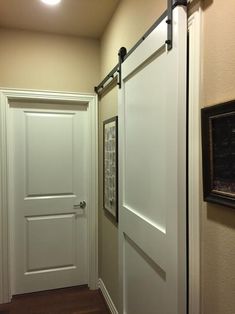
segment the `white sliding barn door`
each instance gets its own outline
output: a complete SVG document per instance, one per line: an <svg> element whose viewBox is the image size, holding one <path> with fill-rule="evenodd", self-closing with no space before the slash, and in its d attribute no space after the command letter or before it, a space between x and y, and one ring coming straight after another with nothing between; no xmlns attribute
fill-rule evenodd
<svg viewBox="0 0 235 314"><path fill-rule="evenodd" d="M167 51L165 43L167 36L167 26L165 18L160 24L134 52L126 59L122 66L122 88L120 94L119 108L120 168L120 213L119 217L120 269L120 313L133 314L186 314L186 308L186 139L186 46L187 16L184 7L176 7L173 11L173 50Z"/></svg>
<svg viewBox="0 0 235 314"><path fill-rule="evenodd" d="M86 209L79 208L78 204L82 201L87 200L88 150L88 120L87 105L39 104L22 103L10 105L10 133L11 139L10 143L11 183L12 187L10 201L12 220L13 268L13 294L18 294L85 284L88 284L87 271L87 218Z"/></svg>

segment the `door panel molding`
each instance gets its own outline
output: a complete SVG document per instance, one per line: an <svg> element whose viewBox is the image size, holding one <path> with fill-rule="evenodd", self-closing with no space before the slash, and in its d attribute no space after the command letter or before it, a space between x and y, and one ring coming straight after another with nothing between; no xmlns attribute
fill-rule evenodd
<svg viewBox="0 0 235 314"><path fill-rule="evenodd" d="M11 101L16 103L22 101L35 101L36 103L45 102L51 102L66 103L73 106L80 106L86 104L88 105L89 124L88 128L89 132L89 165L88 184L89 188L88 197L91 211L88 211L88 284L91 289L96 289L98 281L98 202L98 166L97 162L98 150L97 100L97 96L90 94L69 93L48 91L21 90L15 89L2 89L0 92L0 253L0 304L10 302L12 295L11 288L12 284L11 261L11 256L12 252L10 244L11 240L10 230L9 199L9 192L11 188L8 180L10 173L8 165L9 136L8 132L9 114L9 102Z"/></svg>

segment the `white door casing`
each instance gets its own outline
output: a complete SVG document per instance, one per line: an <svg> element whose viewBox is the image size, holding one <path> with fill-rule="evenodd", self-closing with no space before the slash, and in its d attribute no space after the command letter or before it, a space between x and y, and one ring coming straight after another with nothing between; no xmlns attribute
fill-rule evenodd
<svg viewBox="0 0 235 314"><path fill-rule="evenodd" d="M120 295L119 312L127 314L186 314L186 159L186 51L187 29L187 15L184 7L176 7L173 11L173 48L168 52L165 45L165 41L167 37L167 26L165 18L153 31L122 64L122 87L119 100L119 159L120 163L119 220Z"/></svg>
<svg viewBox="0 0 235 314"><path fill-rule="evenodd" d="M201 71L200 67L201 45L201 13L202 15L200 5L197 10L188 18L188 44L189 48L188 55L189 64L188 101L188 176L188 200L189 248L189 314L200 314L200 207L202 194L200 180L202 174L201 159L201 136L200 131L201 127L200 122L200 75Z"/></svg>
<svg viewBox="0 0 235 314"><path fill-rule="evenodd" d="M75 240L76 221L81 227L81 221L86 219L82 212L72 206L82 201L72 195L71 190L76 184L76 176L71 183L65 173L60 172L56 173L55 168L51 159L51 170L57 178L57 192L54 188L56 184L52 182L46 186L41 180L34 180L36 174L39 178L41 173L34 173L36 168L34 164L35 160L31 157L31 162L26 163L29 173L27 185L30 196L21 202L33 211L27 218L27 232L32 233L28 243L32 248L41 241L45 243L46 235L51 234L52 224L61 231L53 234L58 243L67 239L67 244L64 248L64 254L60 255L59 248L55 255L48 253L47 259L33 250L27 266L36 276L37 270L44 272L48 276L47 268L53 267L55 260L60 260L58 269L64 264L65 268L61 280L67 280L67 286L81 283L85 280L92 289L96 289L98 280L97 267L97 107L97 98L92 95L81 95L73 93L69 94L63 93L22 91L14 90L4 90L1 94L1 118L5 123L5 127L2 131L2 138L6 140L2 146L4 152L8 151L8 157L12 155L10 141L12 134L9 127L11 118L10 111L14 110L15 121L25 123L30 130L25 142L18 129L16 147L27 142L27 150L32 155L49 143L50 137L36 144L35 138L39 137L37 128L42 118L46 130L51 122L55 132L51 136L51 140L56 139L56 130L60 136L60 140L67 146L67 153L57 145L58 153L62 154L55 163L61 164L71 172L71 168L67 160L70 154L74 158L82 145L81 141L74 150L73 154L68 153L71 148L71 141L62 138L63 136L70 137L73 127L76 131L76 123L71 123L72 117L76 117L75 111L69 110L59 113L52 110L42 112L38 109L26 108L26 115L23 110L18 108L10 109L9 103L27 101L40 103L43 101L62 104L67 103L63 106L82 108L87 107L87 111L81 111L87 114L87 154L83 156L87 164L87 189L83 195L87 197L87 231L83 236L88 239L88 252L82 262L88 264L88 277L85 270L80 276L81 281L76 281L76 274L69 274L69 270L74 270L71 259L76 263L80 257L74 257L72 247L69 243L71 239ZM13 272L9 269L10 262L13 267L12 251L14 252L11 241L13 224L10 213L12 203L10 198L13 186L10 179L12 175L11 158L5 159L8 171L5 176L6 183L4 199L7 204L6 208L1 208L6 224L1 235L2 243L7 244L6 249L3 253L4 261L2 269L4 274L6 274L4 283L0 280L3 286L3 291L0 302L8 302L11 298L13 292L18 292L13 290ZM36 213L44 196L49 212ZM66 203L61 195L57 195L60 200L57 205L53 204L53 195L67 193ZM44 228L44 239L37 234L37 229L42 221ZM60 202L68 210L64 211L60 208L60 214L54 210ZM50 246L56 242L50 241L40 253L50 250ZM54 157L55 151L49 146L49 159ZM45 155L38 159L42 166L46 162ZM77 175L81 169L74 169ZM62 231L62 227L67 228L67 232ZM57 285L54 279L52 288ZM62 175L66 180L60 180ZM21 152L21 146L17 150ZM71 226L73 226L73 232L71 232ZM56 274L56 266L53 270ZM16 167L19 171L20 174L20 167ZM36 202L33 204L33 197ZM46 196L42 194L50 194Z"/></svg>

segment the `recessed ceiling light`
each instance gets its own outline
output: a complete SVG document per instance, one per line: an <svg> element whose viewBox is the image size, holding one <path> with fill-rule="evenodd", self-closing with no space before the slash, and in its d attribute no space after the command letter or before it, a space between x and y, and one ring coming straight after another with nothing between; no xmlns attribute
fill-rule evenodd
<svg viewBox="0 0 235 314"><path fill-rule="evenodd" d="M40 1L48 5L56 5L60 3L62 1L60 0L42 0Z"/></svg>

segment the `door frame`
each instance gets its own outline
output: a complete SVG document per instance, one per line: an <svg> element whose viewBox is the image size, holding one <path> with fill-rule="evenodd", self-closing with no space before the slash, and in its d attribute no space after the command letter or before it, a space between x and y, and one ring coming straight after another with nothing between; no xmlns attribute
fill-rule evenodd
<svg viewBox="0 0 235 314"><path fill-rule="evenodd" d="M88 125L89 135L88 133L89 142L88 146L89 152L88 199L90 206L88 213L88 226L87 230L88 234L88 285L90 289L97 289L98 279L98 111L97 107L98 105L97 96L93 94L77 93L72 93L49 91L24 90L14 89L0 89L0 253L0 304L10 302L12 297L11 259L10 230L11 221L9 215L9 209L8 202L10 193L9 180L8 176L9 172L8 165L8 137L7 132L9 121L9 101L25 100L28 101L61 101L75 104L84 103L88 104Z"/></svg>
<svg viewBox="0 0 235 314"><path fill-rule="evenodd" d="M202 29L202 12L200 4L188 18L188 50L188 91L188 310L189 314L200 314L200 296L201 292L200 279L200 210L202 202L202 187L201 146L201 126L200 115L201 93L201 78L202 68L201 59L203 46L202 45L203 36ZM192 0L187 2L194 2Z"/></svg>

